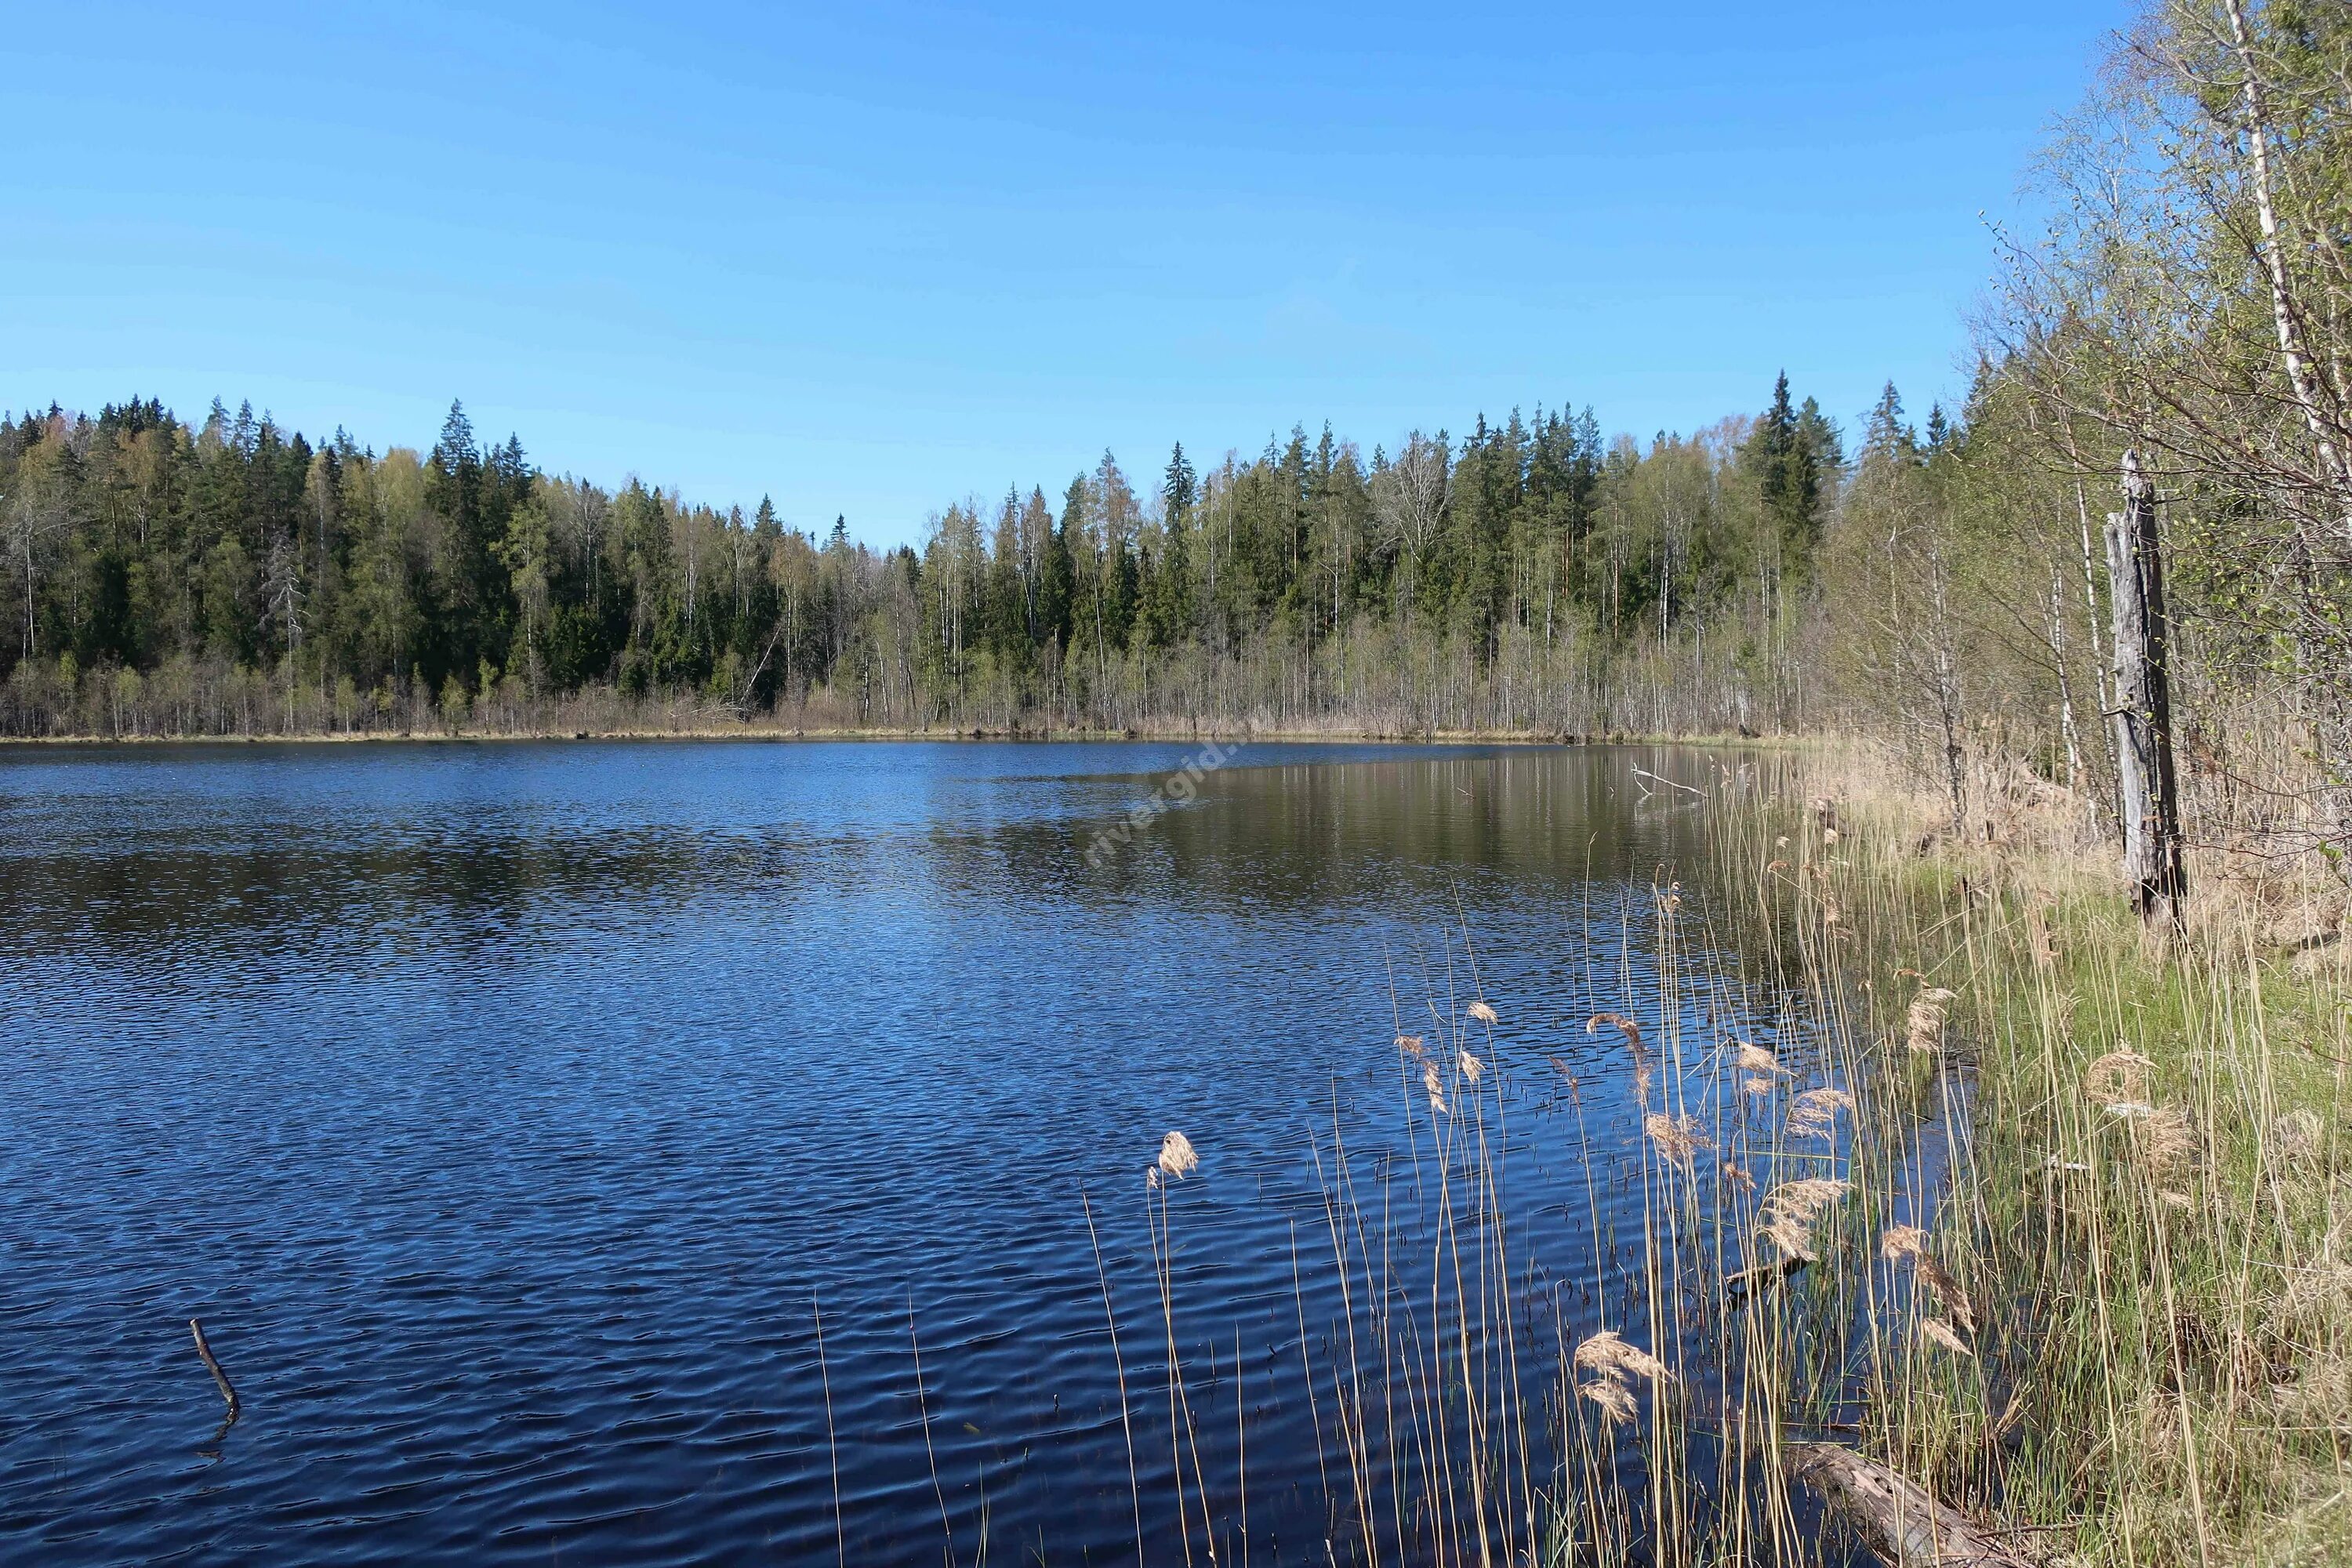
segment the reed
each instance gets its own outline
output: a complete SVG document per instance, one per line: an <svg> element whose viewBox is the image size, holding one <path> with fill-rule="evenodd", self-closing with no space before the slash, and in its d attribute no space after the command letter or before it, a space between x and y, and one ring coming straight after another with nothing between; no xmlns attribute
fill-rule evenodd
<svg viewBox="0 0 2352 1568"><path fill-rule="evenodd" d="M2352 1077L2345 970L2275 940L2282 909L2341 921L2341 884L2235 887L2229 865L2198 868L2211 902L2183 938L2145 939L2080 818L2022 789L1981 839L1937 835L1946 807L1865 753L1830 750L1751 760L1713 780L1706 897L1664 879L1584 933L1588 991L1627 998L1585 1027L1617 1040L1576 1068L1513 1026L1513 998L1486 996L1458 921L1410 1027L1401 1001L1391 1051L1397 1157L1368 1161L1339 1105L1315 1144L1323 1237L1295 1259L1302 1392L1315 1423L1331 1562L1451 1564L1790 1563L1850 1560L1811 1488L1853 1501L1853 1476L1938 1510L1937 1530L2001 1563L2352 1563L2352 1168L2340 1134ZM1146 1173L1169 1376L1169 1441L1184 1556L1246 1555L1249 1477L1205 1474L1194 1427L1194 1381L1179 1354L1169 1191L1189 1176L1213 1182L1213 1129L1194 1129L1212 1158L1171 1132ZM1538 1091L1562 1099L1539 1131L1580 1156L1593 1250L1589 1279L1545 1277L1504 1204L1512 1110ZM1304 1281L1321 1272L1337 1287L1336 1318L1311 1323ZM1622 1175L1615 1214L1638 1214L1638 1230L1611 1231L1600 1192ZM1625 1092L1589 1095L1594 1072L1618 1079ZM1862 1534L1899 1554L1900 1529Z"/></svg>

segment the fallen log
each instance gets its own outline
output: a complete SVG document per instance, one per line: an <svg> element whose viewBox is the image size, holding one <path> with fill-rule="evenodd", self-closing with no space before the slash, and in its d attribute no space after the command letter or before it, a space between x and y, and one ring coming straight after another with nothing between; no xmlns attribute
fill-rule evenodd
<svg viewBox="0 0 2352 1568"><path fill-rule="evenodd" d="M2029 1568L2028 1561L1998 1538L1903 1477L1848 1448L1832 1444L1798 1443L1784 1447L1784 1464L1789 1472L1821 1494L1833 1510L1858 1531L1867 1548L1891 1568Z"/></svg>

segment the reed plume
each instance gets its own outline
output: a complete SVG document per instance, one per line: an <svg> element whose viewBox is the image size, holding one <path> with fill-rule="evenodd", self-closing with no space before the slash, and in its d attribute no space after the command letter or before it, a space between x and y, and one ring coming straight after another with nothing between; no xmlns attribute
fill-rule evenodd
<svg viewBox="0 0 2352 1568"><path fill-rule="evenodd" d="M1672 1380L1668 1370L1655 1357L1622 1340L1615 1331L1603 1330L1582 1341L1573 1353L1573 1364L1594 1374L1578 1386L1580 1394L1598 1405L1612 1424L1629 1421L1637 1414L1630 1380L1638 1377L1659 1384Z"/></svg>
<svg viewBox="0 0 2352 1568"><path fill-rule="evenodd" d="M1832 1088L1821 1088L1801 1092L1792 1102L1785 1130L1793 1137L1829 1137L1833 1135L1837 1113L1851 1109L1855 1103L1849 1093Z"/></svg>
<svg viewBox="0 0 2352 1568"><path fill-rule="evenodd" d="M1906 1043L1912 1053L1933 1054L1940 1048L1949 1003L1957 997L1955 991L1940 986L1923 986L1909 1005L1906 1019Z"/></svg>
<svg viewBox="0 0 2352 1568"><path fill-rule="evenodd" d="M1189 1139L1181 1131L1171 1131L1165 1136L1156 1161L1155 1171L1170 1179L1182 1180L1197 1168L1200 1163L1197 1152Z"/></svg>
<svg viewBox="0 0 2352 1568"><path fill-rule="evenodd" d="M1471 1018L1490 1026L1497 1024L1499 1020L1497 1013L1488 1003L1482 999L1474 1001L1468 1005L1467 1014Z"/></svg>
<svg viewBox="0 0 2352 1568"><path fill-rule="evenodd" d="M1678 1119L1654 1111L1643 1118L1644 1132L1667 1162L1692 1170L1696 1151L1713 1146L1698 1119L1686 1115Z"/></svg>
<svg viewBox="0 0 2352 1568"><path fill-rule="evenodd" d="M1793 1179L1775 1184L1759 1205L1758 1234L1769 1239L1787 1257L1811 1262L1819 1261L1811 1227L1821 1214L1845 1194L1851 1184L1843 1179L1820 1177Z"/></svg>
<svg viewBox="0 0 2352 1568"><path fill-rule="evenodd" d="M1584 1382L1579 1384L1579 1393L1584 1397L1595 1403L1612 1424L1630 1422L1636 1416L1637 1409L1631 1392L1622 1381L1605 1377Z"/></svg>
<svg viewBox="0 0 2352 1568"><path fill-rule="evenodd" d="M1977 1326L1974 1311L1957 1279L1928 1248L1927 1233L1913 1226L1896 1226L1885 1231L1881 1243L1882 1256L1890 1261L1910 1258L1919 1279L1927 1284L1950 1315L1962 1328L1972 1333Z"/></svg>
<svg viewBox="0 0 2352 1568"><path fill-rule="evenodd" d="M1597 1033L1603 1025L1613 1026L1620 1030L1629 1048L1638 1055L1644 1050L1643 1032L1639 1023L1622 1015L1614 1013L1601 1013L1590 1018L1586 1026L1588 1035Z"/></svg>
<svg viewBox="0 0 2352 1568"><path fill-rule="evenodd" d="M1748 1095L1759 1098L1769 1096L1778 1088L1775 1079L1787 1075L1774 1052L1748 1042L1734 1040L1733 1067L1745 1075L1739 1087Z"/></svg>
<svg viewBox="0 0 2352 1568"><path fill-rule="evenodd" d="M1923 1338L1954 1353L1973 1358L1975 1353L1966 1342L1948 1323L1934 1317L1924 1317L1919 1320L1918 1330Z"/></svg>
<svg viewBox="0 0 2352 1568"><path fill-rule="evenodd" d="M1628 1374L1660 1383L1671 1379L1667 1369L1655 1357L1623 1340L1616 1331L1602 1330L1591 1336L1578 1345L1573 1357L1575 1364L1604 1375L1617 1376Z"/></svg>

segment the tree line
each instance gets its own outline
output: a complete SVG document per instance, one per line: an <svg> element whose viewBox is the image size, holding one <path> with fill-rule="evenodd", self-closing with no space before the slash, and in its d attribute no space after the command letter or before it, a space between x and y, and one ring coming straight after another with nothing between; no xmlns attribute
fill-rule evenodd
<svg viewBox="0 0 2352 1568"><path fill-rule="evenodd" d="M1049 499L1042 486L950 504L929 521L922 547L877 550L851 538L844 518L822 532L787 526L769 501L721 511L632 480L615 490L536 470L517 437L485 445L457 405L429 451L362 447L342 430L320 442L217 401L198 426L137 397L87 416L56 407L0 419L0 515L6 519L13 644L1 656L13 727L24 733L131 726L187 731L484 724L585 690L737 716L815 713L852 725L1116 727L1181 714L1204 722L1245 719L1274 692L1285 716L1347 718L1402 699L1422 724L1469 721L1465 693L1397 679L1415 652L1482 688L1517 659L1549 672L1638 639L1717 623L1752 666L1805 593L1844 465L1838 427L1780 380L1763 413L1684 436L1604 442L1591 411L1477 419L1467 437L1411 432L1393 454L1297 426L1256 455L1198 467L1178 443L1153 481L1132 480L1110 452ZM1534 682L1503 725L1540 721Z"/></svg>

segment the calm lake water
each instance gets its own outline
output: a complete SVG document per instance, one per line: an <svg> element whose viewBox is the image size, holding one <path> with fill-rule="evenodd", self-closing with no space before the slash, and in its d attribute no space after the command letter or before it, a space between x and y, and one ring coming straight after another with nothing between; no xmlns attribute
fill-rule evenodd
<svg viewBox="0 0 2352 1568"><path fill-rule="evenodd" d="M1639 1233L1638 1117L1599 1010L1657 1017L1653 882L1679 874L1703 906L1703 823L1687 797L1635 772L1703 781L1738 760L1670 750L1244 746L1164 813L1089 856L1201 748L1147 744L520 743L0 750L0 1560L47 1563L876 1562L1136 1561L1187 1562L1216 1533L1235 1561L1244 1507L1252 1563L1318 1563L1356 1554L1333 1402L1348 1349L1325 1193L1340 1175L1402 1249L1419 1247L1431 1115L1393 1041L1484 994L1498 1009L1489 1093L1515 1274L1493 1296L1544 1345L1603 1326L1622 1230ZM1170 1310L1163 1318L1145 1172L1171 1128L1198 1145L1200 1170L1167 1193ZM233 1426L189 1339L201 1317L246 1406ZM1669 1005L1719 1036L1721 999L1702 984ZM1185 1373L1172 1443L1167 1343Z"/></svg>

